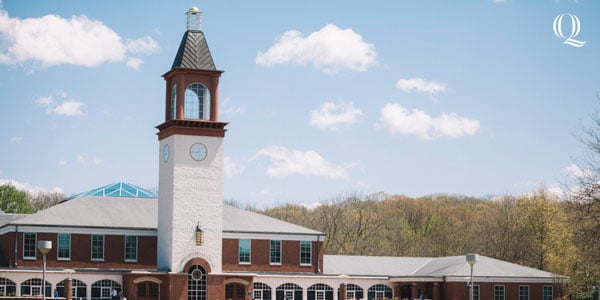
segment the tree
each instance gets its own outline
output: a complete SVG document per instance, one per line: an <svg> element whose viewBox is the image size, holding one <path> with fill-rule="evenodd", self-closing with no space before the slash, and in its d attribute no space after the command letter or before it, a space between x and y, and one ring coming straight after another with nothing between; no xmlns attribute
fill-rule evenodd
<svg viewBox="0 0 600 300"><path fill-rule="evenodd" d="M35 210L31 204L29 200L29 196L26 192L17 190L15 187L10 184L6 184L1 186L0 187L0 209L6 213L14 213L27 214L35 212Z"/></svg>

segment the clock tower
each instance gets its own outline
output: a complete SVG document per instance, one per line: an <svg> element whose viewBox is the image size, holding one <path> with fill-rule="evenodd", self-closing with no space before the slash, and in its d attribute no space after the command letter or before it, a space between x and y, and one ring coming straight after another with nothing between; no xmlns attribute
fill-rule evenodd
<svg viewBox="0 0 600 300"><path fill-rule="evenodd" d="M199 267L202 273L220 273L222 269L222 184L223 140L227 123L219 122L218 115L219 99L219 78L223 72L216 69L203 32L200 27L201 12L194 6L187 13L187 27L171 69L162 76L166 82L165 109L165 121L157 127L160 147L159 170L159 188L157 262L159 270L180 273L189 273L198 271L193 267Z"/></svg>

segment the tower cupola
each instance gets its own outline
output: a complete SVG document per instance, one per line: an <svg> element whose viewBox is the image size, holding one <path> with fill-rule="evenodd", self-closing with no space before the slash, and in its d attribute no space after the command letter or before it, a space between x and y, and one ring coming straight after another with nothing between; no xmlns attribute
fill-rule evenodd
<svg viewBox="0 0 600 300"><path fill-rule="evenodd" d="M188 31L191 30L201 30L201 15L202 13L197 7L193 6L186 13L186 21L187 19L186 26Z"/></svg>

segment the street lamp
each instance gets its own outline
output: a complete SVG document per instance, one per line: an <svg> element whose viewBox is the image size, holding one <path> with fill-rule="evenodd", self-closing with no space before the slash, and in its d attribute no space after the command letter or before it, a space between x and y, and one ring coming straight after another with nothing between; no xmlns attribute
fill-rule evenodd
<svg viewBox="0 0 600 300"><path fill-rule="evenodd" d="M38 248L41 253L42 253L43 257L43 275L42 290L43 300L46 300L46 256L48 252L52 249L52 241L38 241Z"/></svg>
<svg viewBox="0 0 600 300"><path fill-rule="evenodd" d="M470 266L470 300L473 300L474 289L473 282L473 267L475 263L476 263L478 258L477 254L467 254L466 256L466 260Z"/></svg>

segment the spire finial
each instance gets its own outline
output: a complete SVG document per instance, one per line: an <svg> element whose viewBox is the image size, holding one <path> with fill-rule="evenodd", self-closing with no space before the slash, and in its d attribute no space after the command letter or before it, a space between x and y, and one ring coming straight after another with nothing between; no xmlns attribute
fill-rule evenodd
<svg viewBox="0 0 600 300"><path fill-rule="evenodd" d="M202 12L195 6L192 6L186 13L187 20L186 25L187 23L187 30L201 30L201 16Z"/></svg>

